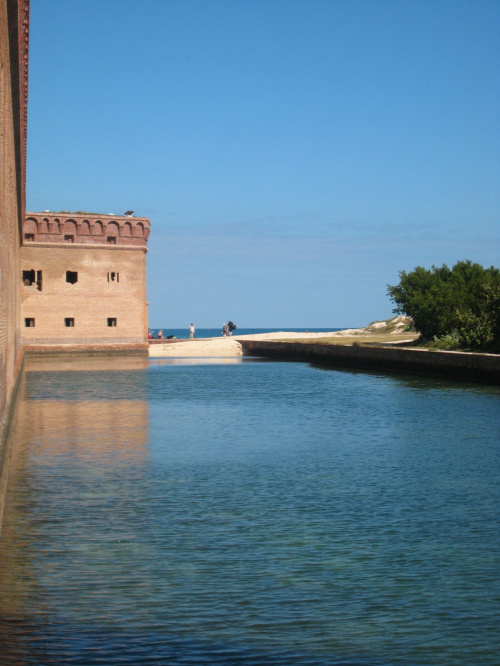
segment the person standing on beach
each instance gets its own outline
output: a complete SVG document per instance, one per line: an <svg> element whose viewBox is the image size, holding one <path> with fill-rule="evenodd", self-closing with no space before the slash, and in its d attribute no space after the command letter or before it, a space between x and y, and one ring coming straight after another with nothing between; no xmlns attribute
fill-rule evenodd
<svg viewBox="0 0 500 666"><path fill-rule="evenodd" d="M190 334L190 339L193 339L194 337L195 330L194 325L192 322L190 325L190 330L189 328Z"/></svg>
<svg viewBox="0 0 500 666"><path fill-rule="evenodd" d="M227 328L227 324L225 323L223 323L222 328L222 334L224 338L227 336L228 329Z"/></svg>

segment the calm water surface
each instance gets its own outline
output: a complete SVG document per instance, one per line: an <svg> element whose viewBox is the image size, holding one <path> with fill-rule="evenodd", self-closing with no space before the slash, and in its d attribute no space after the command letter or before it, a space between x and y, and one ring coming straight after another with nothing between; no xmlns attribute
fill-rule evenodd
<svg viewBox="0 0 500 666"><path fill-rule="evenodd" d="M0 664L342 664L346 665L445 664L498 665L500 644L500 388L410 377L335 371L298 363L246 362L230 365L189 365L140 360L119 364L101 361L33 364L28 368L15 421L15 436L0 546Z"/></svg>

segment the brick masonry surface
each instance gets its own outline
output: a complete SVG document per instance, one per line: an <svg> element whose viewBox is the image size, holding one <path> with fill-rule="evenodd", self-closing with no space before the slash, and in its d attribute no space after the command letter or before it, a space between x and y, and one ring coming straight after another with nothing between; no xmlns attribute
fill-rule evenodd
<svg viewBox="0 0 500 666"><path fill-rule="evenodd" d="M25 244L21 249L21 268L18 278L21 290L21 328L23 345L76 345L147 344L146 261L146 248L135 246L99 246L76 244Z"/></svg>
<svg viewBox="0 0 500 666"><path fill-rule="evenodd" d="M140 344L136 343L132 344L121 343L113 344L83 344L79 343L78 345L31 345L26 348L26 357L32 360L35 358L64 357L70 359L74 359L75 355L86 358L96 356L109 358L114 356L125 357L135 356L142 357L148 357L149 353L149 346L146 344Z"/></svg>
<svg viewBox="0 0 500 666"><path fill-rule="evenodd" d="M29 3L25 0L0 0L0 432L3 427L20 363L19 300L20 296L19 273L19 259L20 231L24 215L26 139L27 81L28 53Z"/></svg>
<svg viewBox="0 0 500 666"><path fill-rule="evenodd" d="M41 213L26 213L23 225L23 244L37 243L66 245L75 243L89 246L98 245L109 245L146 247L150 231L150 222L148 218L123 215L104 215L85 213L56 213L45 212Z"/></svg>

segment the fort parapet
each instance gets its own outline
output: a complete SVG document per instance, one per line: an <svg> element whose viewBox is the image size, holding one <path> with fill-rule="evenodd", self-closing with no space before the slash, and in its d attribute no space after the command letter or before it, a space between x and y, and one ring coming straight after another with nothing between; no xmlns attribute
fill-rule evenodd
<svg viewBox="0 0 500 666"><path fill-rule="evenodd" d="M150 231L150 222L148 218L142 217L88 214L46 213L26 213L23 228L22 243L26 246L32 244L74 244L134 247L146 247Z"/></svg>

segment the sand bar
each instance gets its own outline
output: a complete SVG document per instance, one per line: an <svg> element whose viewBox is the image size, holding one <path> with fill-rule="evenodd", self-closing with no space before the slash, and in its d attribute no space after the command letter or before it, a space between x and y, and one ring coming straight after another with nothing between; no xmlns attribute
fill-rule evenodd
<svg viewBox="0 0 500 666"><path fill-rule="evenodd" d="M344 337L360 329L347 329L342 331L326 333L282 332L242 335L234 335L230 337L221 337L187 340L171 341L161 344L157 343L150 345L149 354L150 358L162 358L166 357L175 358L218 358L239 357L244 354L239 340L283 340L310 339L330 337Z"/></svg>

